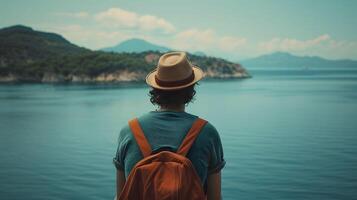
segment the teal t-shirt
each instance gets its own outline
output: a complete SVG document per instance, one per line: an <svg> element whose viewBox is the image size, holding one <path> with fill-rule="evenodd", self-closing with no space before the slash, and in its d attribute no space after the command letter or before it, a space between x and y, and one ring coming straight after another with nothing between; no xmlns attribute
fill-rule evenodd
<svg viewBox="0 0 357 200"><path fill-rule="evenodd" d="M184 112L166 111L151 111L138 118L141 127L147 140L150 144L153 152L157 151L161 149L169 149L176 151L194 122L197 118L197 116ZM222 145L219 134L212 124L207 123L202 129L192 146L187 155L193 164L204 186L208 175L219 171L224 167L225 163ZM134 165L143 158L142 154L128 125L126 125L121 130L118 139L118 146L116 154L113 160L117 169L124 171L126 178L127 178Z"/></svg>

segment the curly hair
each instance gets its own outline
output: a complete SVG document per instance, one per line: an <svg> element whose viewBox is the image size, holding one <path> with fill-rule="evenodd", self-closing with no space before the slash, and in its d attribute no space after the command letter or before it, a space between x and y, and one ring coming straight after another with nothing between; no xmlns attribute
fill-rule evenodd
<svg viewBox="0 0 357 200"><path fill-rule="evenodd" d="M195 100L194 97L196 93L195 88L194 90L195 84L194 84L190 86L182 89L176 90L162 90L154 88L151 89L149 93L150 98L150 102L154 105L162 106L175 105L180 105L184 104L186 105Z"/></svg>

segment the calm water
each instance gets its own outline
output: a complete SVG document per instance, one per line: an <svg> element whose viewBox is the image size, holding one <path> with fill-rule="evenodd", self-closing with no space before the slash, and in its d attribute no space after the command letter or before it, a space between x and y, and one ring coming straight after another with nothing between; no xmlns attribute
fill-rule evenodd
<svg viewBox="0 0 357 200"><path fill-rule="evenodd" d="M203 81L198 88L197 100L187 110L208 120L220 131L227 164L223 171L223 199L270 199L274 200L299 199L357 199L357 69L355 70L298 71L290 70L275 70L271 71L251 70L255 78L244 80L214 81ZM0 85L0 199L97 199L112 199L114 195L115 177L115 169L111 162L115 152L118 132L128 119L155 108L148 103L148 88L141 84L126 84L121 86L95 85Z"/></svg>

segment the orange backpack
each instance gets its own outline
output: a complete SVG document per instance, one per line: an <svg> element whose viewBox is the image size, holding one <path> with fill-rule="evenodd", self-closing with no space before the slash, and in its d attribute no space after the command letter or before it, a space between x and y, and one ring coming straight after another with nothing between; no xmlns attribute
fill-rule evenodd
<svg viewBox="0 0 357 200"><path fill-rule="evenodd" d="M152 153L151 147L144 135L137 118L129 121L129 126L142 153L144 158L135 165L128 177L118 200L179 200L183 199L200 200L206 199L200 179L192 163L186 156L196 138L207 121L198 118L193 124L176 153L169 151L163 151L153 154Z"/></svg>

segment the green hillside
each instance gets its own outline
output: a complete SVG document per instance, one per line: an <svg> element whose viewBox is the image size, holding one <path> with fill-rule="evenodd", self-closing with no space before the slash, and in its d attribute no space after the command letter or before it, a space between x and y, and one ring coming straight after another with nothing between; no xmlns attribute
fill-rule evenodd
<svg viewBox="0 0 357 200"><path fill-rule="evenodd" d="M143 80L147 72L153 70L161 53L154 51L148 51L140 53L112 53L100 51L93 51L74 45L58 34L36 31L28 27L22 26L11 27L0 29L0 76L4 78L1 82L15 81L44 82L48 81L48 75L51 75L50 81L63 81L70 82L75 80L83 81L77 77L85 77L85 80L93 81L97 81L99 76L104 78L99 79L102 81ZM239 64L234 63L218 58L189 55L193 63L201 67L206 73L208 77L217 78L232 78L245 77L249 76ZM111 74L115 74L122 78L105 78ZM125 74L131 73L133 77L123 78Z"/></svg>

